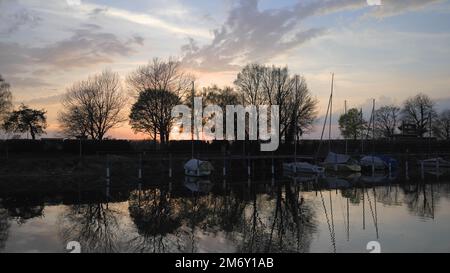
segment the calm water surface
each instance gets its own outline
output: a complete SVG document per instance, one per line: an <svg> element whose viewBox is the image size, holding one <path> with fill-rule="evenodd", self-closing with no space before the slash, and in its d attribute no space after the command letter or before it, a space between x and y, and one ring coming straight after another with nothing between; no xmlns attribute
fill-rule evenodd
<svg viewBox="0 0 450 273"><path fill-rule="evenodd" d="M393 181L380 185L378 181L367 180L362 184L346 179L329 178L318 181L299 181L235 182L187 180L159 186L137 185L130 189L95 189L70 193L55 197L4 196L0 198L0 252L67 252L66 247L68 241L79 241L83 252L290 252L368 252L365 247L369 241L379 241L382 252L450 252L450 183L436 181L399 183Z"/></svg>

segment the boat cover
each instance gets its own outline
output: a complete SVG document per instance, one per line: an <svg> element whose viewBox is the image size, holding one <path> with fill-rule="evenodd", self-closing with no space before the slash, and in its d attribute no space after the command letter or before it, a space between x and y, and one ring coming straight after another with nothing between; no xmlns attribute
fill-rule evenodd
<svg viewBox="0 0 450 273"><path fill-rule="evenodd" d="M204 171L211 171L214 169L211 163L207 161L203 161L196 159L191 159L184 165L185 170L193 171L197 171L198 168L201 172Z"/></svg>
<svg viewBox="0 0 450 273"><path fill-rule="evenodd" d="M331 152L326 156L325 163L330 164L345 164L349 162L351 158L348 155L338 154Z"/></svg>

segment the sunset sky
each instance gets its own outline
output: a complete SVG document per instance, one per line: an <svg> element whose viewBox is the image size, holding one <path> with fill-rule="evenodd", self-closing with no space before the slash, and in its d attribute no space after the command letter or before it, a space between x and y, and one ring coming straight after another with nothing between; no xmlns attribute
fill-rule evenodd
<svg viewBox="0 0 450 273"><path fill-rule="evenodd" d="M236 74L246 63L254 62L289 66L291 73L299 73L305 77L313 95L320 100L320 114L324 115L330 90L331 72L336 74L336 96L334 101L336 113L343 113L344 99L351 106L363 107L368 113L372 97L376 99L378 104L400 103L409 96L422 91L436 100L439 110L450 106L450 1L434 0L382 0L382 6L369 6L366 0L225 0L221 1L201 0L136 0L130 1L80 0L0 0L0 73L10 83L16 105L22 102L34 107L48 110L49 136L55 136L57 129L56 118L60 105L60 95L73 83L107 68L120 73L122 80L134 69L155 57L165 58L175 56L181 59L186 69L195 73L198 79L197 86L201 87L215 83L220 86L233 84ZM118 138L143 138L134 134L125 123L122 128L115 130L108 135ZM319 129L308 137L317 137Z"/></svg>

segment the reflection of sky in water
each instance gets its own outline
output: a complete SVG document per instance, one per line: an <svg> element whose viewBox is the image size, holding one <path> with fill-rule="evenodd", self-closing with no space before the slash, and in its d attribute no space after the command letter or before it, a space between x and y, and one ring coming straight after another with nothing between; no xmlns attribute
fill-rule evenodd
<svg viewBox="0 0 450 273"><path fill-rule="evenodd" d="M128 202L104 204L46 206L40 215L21 221L18 216L8 218L9 228L2 224L2 233L8 235L1 252L65 252L66 241L81 240L83 251L156 252L217 252L262 251L285 251L334 252L333 241L337 252L366 252L366 244L370 241L380 241L383 252L450 252L450 212L449 185L410 186L407 195L401 186L379 187L366 189L363 201L361 189L348 189L344 191L299 191L297 203L292 201L297 187L291 187L292 192L287 193L285 188L269 187L267 193L257 193L255 202L250 193L244 197L237 197L236 193L183 196L173 196L168 192L156 190L132 193ZM297 219L293 216L293 210L304 216Z"/></svg>

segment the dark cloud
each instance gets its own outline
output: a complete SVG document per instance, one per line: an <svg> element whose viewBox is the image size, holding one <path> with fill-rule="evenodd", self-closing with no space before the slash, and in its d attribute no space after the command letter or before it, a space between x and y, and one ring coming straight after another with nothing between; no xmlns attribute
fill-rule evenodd
<svg viewBox="0 0 450 273"><path fill-rule="evenodd" d="M362 0L331 1L301 2L293 6L279 9L259 10L257 0L241 0L231 11L222 27L213 31L214 37L212 42L206 46L200 47L192 39L182 49L185 55L184 62L188 65L199 69L218 70L237 69L237 62L264 62L278 55L283 54L309 40L323 34L325 30L320 28L302 29L299 23L307 17L348 7L363 5Z"/></svg>
<svg viewBox="0 0 450 273"><path fill-rule="evenodd" d="M226 21L220 28L213 30L214 37L211 43L200 47L191 37L188 43L181 48L184 55L184 63L188 66L202 70L214 70L218 71L227 70L235 70L244 62L266 62L280 54L284 54L309 40L324 34L327 30L320 28L303 28L301 22L307 18L315 16L347 10L367 8L367 0L354 0L300 1L296 4L288 7L261 11L258 7L258 0L240 0L231 10ZM370 13L375 14L379 12L400 12L420 8L431 3L438 2L440 0L384 0L382 7L371 9Z"/></svg>
<svg viewBox="0 0 450 273"><path fill-rule="evenodd" d="M102 32L99 26L91 24L85 24L81 28L72 30L72 37L43 47L37 47L27 46L16 43L0 42L0 71L6 75L12 75L34 71L44 71L48 72L64 70L69 70L75 68L94 66L100 63L113 63L116 57L127 56L135 52L135 47L143 44L144 39L136 35L127 40L123 41L114 34L110 33Z"/></svg>

